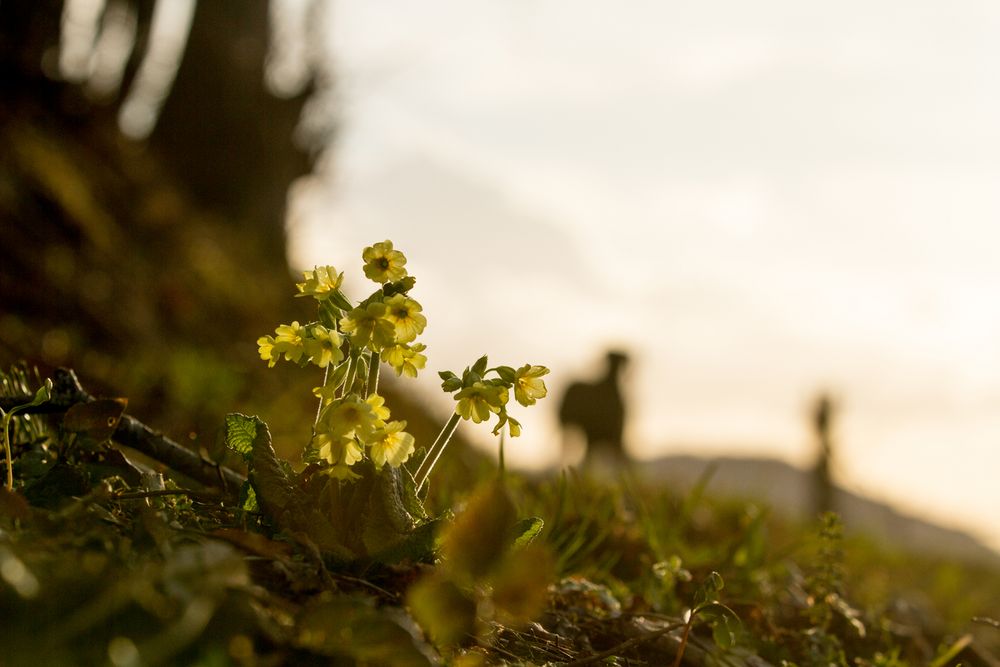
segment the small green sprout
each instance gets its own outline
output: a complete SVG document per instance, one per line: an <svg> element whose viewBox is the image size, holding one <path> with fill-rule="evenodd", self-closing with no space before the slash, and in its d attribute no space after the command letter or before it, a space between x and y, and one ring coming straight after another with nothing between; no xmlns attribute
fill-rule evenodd
<svg viewBox="0 0 1000 667"><path fill-rule="evenodd" d="M709 575L696 589L692 606L685 614L685 622L681 642L672 667L680 666L692 629L697 621L703 620L711 626L714 643L723 650L730 649L736 643L737 633L741 625L739 617L732 609L719 601L719 593L724 587L724 580L718 572L712 571Z"/></svg>
<svg viewBox="0 0 1000 667"><path fill-rule="evenodd" d="M8 492L13 490L12 448L10 441L10 423L14 415L19 411L42 404L50 399L53 384L51 379L46 379L45 384L39 388L30 402L11 408L5 412L0 408L0 417L2 417L3 439L4 450L6 461L6 480L5 487Z"/></svg>

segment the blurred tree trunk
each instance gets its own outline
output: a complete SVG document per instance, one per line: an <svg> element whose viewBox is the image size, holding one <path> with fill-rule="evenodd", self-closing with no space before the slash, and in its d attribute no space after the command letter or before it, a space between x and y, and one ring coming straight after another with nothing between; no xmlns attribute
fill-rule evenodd
<svg viewBox="0 0 1000 667"><path fill-rule="evenodd" d="M306 96L280 100L266 93L263 76L268 38L267 0L236 2L203 1L198 4L187 50L155 131L147 142L130 142L116 128L120 94L110 106L93 101L80 87L57 79L61 0L2 0L0 6L0 242L6 259L0 263L0 364L25 359L46 369L63 364L73 365L95 393L103 386L143 398L130 407L140 418L169 425L173 432L211 435L223 411L251 407L275 380L246 370L257 354L253 341L284 318L298 315L288 296L293 290L285 254L284 219L287 189L294 179L309 172L309 156L291 140ZM138 0L138 45L125 72L126 83L136 72L155 3ZM281 407L292 416L315 408L309 400Z"/></svg>
<svg viewBox="0 0 1000 667"><path fill-rule="evenodd" d="M309 157L292 140L308 91L293 99L279 99L264 89L264 73L268 44L268 3L264 0L243 0L239 2L205 1L198 3L185 56L150 143L176 178L185 182L193 195L247 235L247 242L260 243L262 249L270 249L273 260L285 261L284 213L288 188L294 180L310 171Z"/></svg>
<svg viewBox="0 0 1000 667"><path fill-rule="evenodd" d="M208 448L225 412L238 410L267 418L277 447L286 455L305 444L316 405L306 389L319 383L314 371L285 365L279 373L257 363L255 340L282 322L311 319L306 302L289 298L294 291L285 253L284 218L288 188L295 179L309 172L310 158L292 139L308 90L293 99L277 99L265 91L263 78L268 40L268 8L266 0L202 0L197 6L185 54L153 135L145 142L128 141L118 129L117 116L126 91L104 105L89 98L81 88L57 79L62 0L0 0L0 249L0 366L24 359L47 372L57 365L73 366L90 392L130 396L129 412L179 439L186 435ZM389 379L382 384L397 417L406 419L418 442L430 443L440 426L418 403L396 394ZM135 79L148 37L155 4L152 0L132 0L138 19L136 48L124 71L124 87Z"/></svg>

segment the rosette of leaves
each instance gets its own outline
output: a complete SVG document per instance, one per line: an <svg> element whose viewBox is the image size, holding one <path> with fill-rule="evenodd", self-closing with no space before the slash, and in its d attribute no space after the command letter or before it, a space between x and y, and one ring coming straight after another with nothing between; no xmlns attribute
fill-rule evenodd
<svg viewBox="0 0 1000 667"><path fill-rule="evenodd" d="M313 465L296 475L287 463L276 456L266 424L260 418L231 413L226 419L225 440L227 447L243 457L248 467L248 481L241 495L243 508L248 511L259 511L275 529L339 562L374 561L388 563L406 561L427 561L433 557L434 531L440 520L429 518L415 493L412 478L405 468L385 467L378 471L370 461L359 462L352 468L359 477L348 483L323 474L321 466Z"/></svg>

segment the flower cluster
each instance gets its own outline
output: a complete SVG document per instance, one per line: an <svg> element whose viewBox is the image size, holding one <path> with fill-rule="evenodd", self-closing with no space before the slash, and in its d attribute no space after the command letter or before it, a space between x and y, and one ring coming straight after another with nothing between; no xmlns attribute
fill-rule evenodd
<svg viewBox="0 0 1000 667"><path fill-rule="evenodd" d="M342 350L343 338L335 329L330 329L319 323L302 326L296 320L290 324L277 326L274 336L263 336L257 340L260 358L268 362L269 367L273 367L282 356L289 361L302 364L313 363L322 368L338 363L345 358Z"/></svg>
<svg viewBox="0 0 1000 667"><path fill-rule="evenodd" d="M408 294L416 281L405 272L406 257L387 240L365 248L362 254L365 275L381 286L361 303L352 304L341 290L344 274L331 266L316 267L303 273L304 281L297 284L298 297L314 297L318 307L317 321L303 324L296 321L278 326L273 334L260 337L257 342L260 358L273 367L280 358L301 365L313 364L327 371L324 385L313 390L322 402L307 456L330 463L330 473L344 479L353 477L349 467L367 456L379 469L386 463L395 468L407 460L414 450L414 438L403 430L405 421L389 421L389 411L377 391L378 369L381 362L388 364L399 375L414 377L426 364L425 345L415 341L427 326L421 305Z"/></svg>
<svg viewBox="0 0 1000 667"><path fill-rule="evenodd" d="M406 425L406 421L389 421L390 413L384 404L384 398L374 392L364 400L354 393L338 398L325 398L329 393L318 387L315 393L323 399L324 404L317 422L312 444L318 458L330 464L329 474L341 479L352 479L357 477L350 470L350 466L364 458L365 451L377 469L388 463L393 467L398 467L408 459L415 449L414 436L402 430Z"/></svg>
<svg viewBox="0 0 1000 667"><path fill-rule="evenodd" d="M507 413L507 406L511 388L517 402L526 407L547 396L547 389L542 377L550 372L545 366L527 364L517 369L506 365L488 369L488 359L485 355L465 369L461 377L449 371L440 372L443 390L449 393L455 392L456 412L462 418L478 423L489 420L494 413L499 416L493 431L496 435L505 424L513 438L521 434L521 424ZM487 377L491 373L495 376Z"/></svg>
<svg viewBox="0 0 1000 667"><path fill-rule="evenodd" d="M415 451L414 437L403 430L407 422L391 420L384 398L378 394L378 374L381 363L389 365L399 376L415 377L426 366L425 345L416 341L428 324L419 302L409 296L416 280L406 273L406 257L387 240L363 249L364 274L380 286L370 296L354 304L342 293L343 273L328 265L304 272L304 281L297 284L298 296L314 298L319 312L316 321L301 324L297 321L276 327L274 334L257 339L259 355L271 368L281 359L305 366L311 363L325 370L324 385L313 390L321 401L310 444L304 455L307 460L325 463L328 474L345 481L359 477L350 467L367 457L380 470L385 464L398 469ZM454 413L424 457L413 479L419 489L462 418L478 423L499 416L492 433L497 434L506 425L512 437L520 435L522 425L507 413L507 405L511 390L517 403L528 407L548 393L542 379L549 369L536 365L488 367L485 355L459 376L447 371L440 373L445 391L454 394L457 404Z"/></svg>
<svg viewBox="0 0 1000 667"><path fill-rule="evenodd" d="M304 271L304 282L297 284L298 296L312 296L319 304L319 321L304 325L294 322L277 327L274 335L263 336L257 340L260 357L273 367L280 358L302 365L312 363L322 368L340 364L352 354L359 355L366 351L390 365L398 375L413 377L426 365L425 345L414 342L427 325L419 303L407 294L415 282L405 271L406 257L387 240L366 248L363 253L365 275L382 284L381 288L356 306L351 304L340 290L344 275L331 266L317 267L312 271Z"/></svg>

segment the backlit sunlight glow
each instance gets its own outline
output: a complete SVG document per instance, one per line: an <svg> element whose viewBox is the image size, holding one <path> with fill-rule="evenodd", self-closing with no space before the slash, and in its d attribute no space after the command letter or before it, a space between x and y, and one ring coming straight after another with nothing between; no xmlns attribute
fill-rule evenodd
<svg viewBox="0 0 1000 667"><path fill-rule="evenodd" d="M989 27L1000 19L1000 8L965 1L919 14L899 0L807 8L790 0L697 3L443 0L415 5L387 0L335 1L330 26L344 122L324 186L301 187L290 226L292 262L302 268L329 263L356 275L356 247L390 237L412 260L430 322L425 338L435 367L421 379L428 391L438 383L433 370L460 370L484 352L467 344L490 333L491 360L517 355L552 368L553 406L568 382L597 371L604 349L616 345L632 352L630 447L639 458L676 454L770 456L808 467L813 454L807 412L818 391L831 390L842 407L835 474L847 487L937 521L971 530L1000 548L995 477L1000 439L1000 309L997 302L1000 201L1000 90L994 85L1000 47ZM554 413L525 415L525 438L507 446L507 459L529 468L562 464Z"/></svg>
<svg viewBox="0 0 1000 667"><path fill-rule="evenodd" d="M61 21L59 67L60 75L68 81L81 82L88 78L92 70L92 60L100 23L100 18L105 6L104 0L65 0Z"/></svg>
<svg viewBox="0 0 1000 667"><path fill-rule="evenodd" d="M120 87L127 64L135 44L137 28L137 17L135 9L128 3L121 0L109 2L105 11L100 33L94 45L94 62L93 71L88 82L88 90L98 97L109 97L115 94Z"/></svg>
<svg viewBox="0 0 1000 667"><path fill-rule="evenodd" d="M123 133L134 139L143 139L152 132L162 105L172 85L185 48L196 4L196 0L158 0L155 5L147 50L143 58L134 82L119 112L119 125Z"/></svg>

